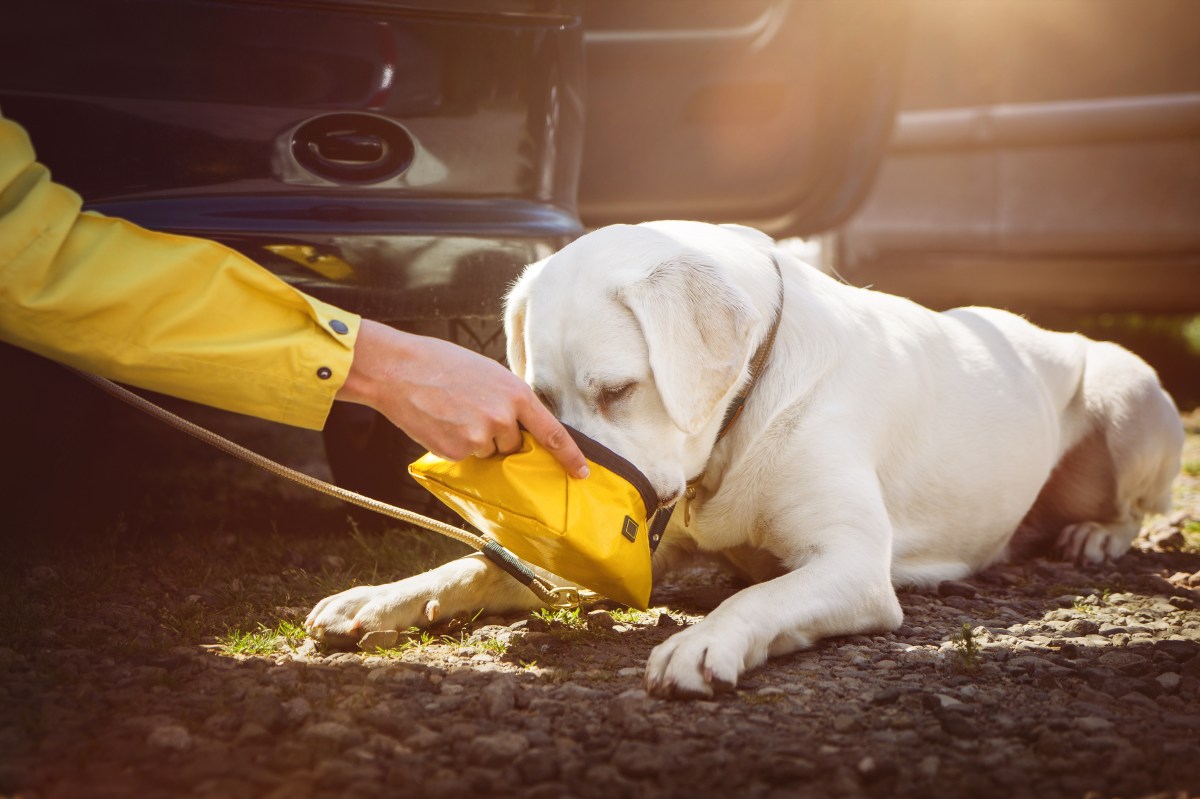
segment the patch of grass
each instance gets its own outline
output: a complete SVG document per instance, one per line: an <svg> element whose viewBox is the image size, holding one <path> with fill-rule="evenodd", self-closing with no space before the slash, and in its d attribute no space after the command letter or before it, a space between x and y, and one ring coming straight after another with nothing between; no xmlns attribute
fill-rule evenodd
<svg viewBox="0 0 1200 799"><path fill-rule="evenodd" d="M509 646L507 642L492 638L482 640L477 643L477 647L483 652L497 657L501 657L507 654Z"/></svg>
<svg viewBox="0 0 1200 799"><path fill-rule="evenodd" d="M1192 520L1184 521L1181 528L1181 532L1185 540L1184 549L1190 551L1200 551L1200 520Z"/></svg>
<svg viewBox="0 0 1200 799"><path fill-rule="evenodd" d="M498 657L505 655L508 650L508 643L494 638L484 638L477 640L469 640L464 633L457 637L449 635L442 635L437 641L446 645L453 650L466 649L471 649Z"/></svg>
<svg viewBox="0 0 1200 799"><path fill-rule="evenodd" d="M619 608L608 611L616 623L620 624L633 625L644 623L650 615L648 612L639 611L631 608Z"/></svg>
<svg viewBox="0 0 1200 799"><path fill-rule="evenodd" d="M440 640L427 630L413 627L403 632L408 638L399 642L390 650L381 650L381 653L394 652L400 655L410 651L419 652Z"/></svg>
<svg viewBox="0 0 1200 799"><path fill-rule="evenodd" d="M1181 334L1190 352L1194 354L1200 354L1200 316L1194 316L1182 323L1181 330Z"/></svg>
<svg viewBox="0 0 1200 799"><path fill-rule="evenodd" d="M1076 599L1072 604L1072 609L1074 612L1086 615L1095 614L1098 610L1096 606L1088 603L1083 599Z"/></svg>
<svg viewBox="0 0 1200 799"><path fill-rule="evenodd" d="M1200 460L1187 460L1182 465L1182 472L1189 477L1200 478Z"/></svg>
<svg viewBox="0 0 1200 799"><path fill-rule="evenodd" d="M581 615L579 608L561 609L563 608L554 609L544 608L533 612L533 616L553 626L556 625L566 627L570 629L585 629L586 621Z"/></svg>
<svg viewBox="0 0 1200 799"><path fill-rule="evenodd" d="M219 649L225 654L234 655L266 655L279 653L283 651L295 651L306 636L303 628L291 621L282 620L273 629L259 622L256 629L249 631L234 629L228 629L224 635L218 638Z"/></svg>
<svg viewBox="0 0 1200 799"><path fill-rule="evenodd" d="M960 630L950 638L956 655L956 665L961 672L974 674L979 667L981 648L976 637L975 631L970 623L964 622Z"/></svg>

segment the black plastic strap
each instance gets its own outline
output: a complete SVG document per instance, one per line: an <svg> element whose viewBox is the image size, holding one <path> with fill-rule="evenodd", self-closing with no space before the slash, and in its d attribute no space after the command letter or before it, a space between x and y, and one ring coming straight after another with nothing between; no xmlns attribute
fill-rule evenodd
<svg viewBox="0 0 1200 799"><path fill-rule="evenodd" d="M660 542L674 510L675 504L669 507L658 509L652 519L649 525L649 544L651 553L653 554Z"/></svg>

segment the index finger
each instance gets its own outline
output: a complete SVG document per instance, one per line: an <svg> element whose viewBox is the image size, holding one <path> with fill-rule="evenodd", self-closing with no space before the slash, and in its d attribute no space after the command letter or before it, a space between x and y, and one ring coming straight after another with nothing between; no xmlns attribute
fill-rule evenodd
<svg viewBox="0 0 1200 799"><path fill-rule="evenodd" d="M518 419L521 423L539 443L548 449L570 475L580 479L588 477L590 471L586 459L571 436L559 421L537 400L527 406L527 411Z"/></svg>

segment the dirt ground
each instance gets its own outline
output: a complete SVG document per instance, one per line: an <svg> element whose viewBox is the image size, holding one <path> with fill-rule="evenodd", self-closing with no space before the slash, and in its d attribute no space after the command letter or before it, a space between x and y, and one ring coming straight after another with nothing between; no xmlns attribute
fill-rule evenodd
<svg viewBox="0 0 1200 799"><path fill-rule="evenodd" d="M649 700L640 687L645 659L655 645L708 612L738 587L717 573L694 571L656 588L649 613L600 603L578 612L458 621L384 642L387 648L345 653L319 653L299 626L312 603L333 590L408 576L463 551L431 535L346 516L346 509L159 434L123 491L94 506L73 494L5 535L0 584L0 797L533 797L1121 797L1200 797L1200 417L1194 412L1173 514L1151 520L1132 552L1116 563L1086 570L1045 559L997 567L968 580L901 595L906 624L891 635L840 637L748 673L735 692L708 702ZM321 468L307 438L288 457L314 472Z"/></svg>

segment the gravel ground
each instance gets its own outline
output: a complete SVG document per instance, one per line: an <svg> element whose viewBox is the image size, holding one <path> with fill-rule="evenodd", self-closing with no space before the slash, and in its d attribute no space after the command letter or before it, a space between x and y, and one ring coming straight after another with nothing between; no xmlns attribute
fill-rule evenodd
<svg viewBox="0 0 1200 799"><path fill-rule="evenodd" d="M305 639L298 625L312 603L330 591L412 573L457 552L418 533L348 524L341 509L285 493L263 518L235 511L258 487L236 470L237 491L221 494L194 476L196 490L206 497L171 534L139 532L139 513L126 512L92 537L22 547L0 569L0 797L459 797L482 796L560 797L1119 797L1200 797L1200 414L1190 414L1188 448L1173 515L1152 520L1132 551L1117 563L1084 570L1046 559L997 567L968 580L901 595L906 624L894 634L833 639L809 651L771 660L717 701L675 702L648 699L640 685L649 650L737 589L721 575L695 571L657 588L648 614L598 604L575 614L478 619L373 642L384 649L324 655Z"/></svg>

